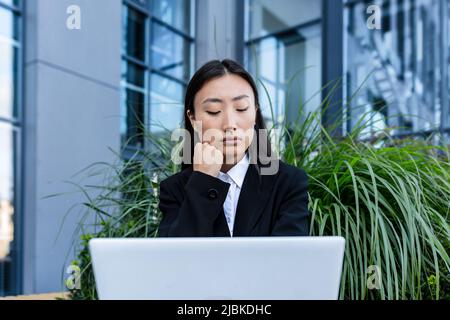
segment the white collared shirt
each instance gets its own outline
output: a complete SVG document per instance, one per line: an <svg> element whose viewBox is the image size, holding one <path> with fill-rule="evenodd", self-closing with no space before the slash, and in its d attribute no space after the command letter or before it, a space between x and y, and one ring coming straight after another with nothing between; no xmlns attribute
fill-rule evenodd
<svg viewBox="0 0 450 320"><path fill-rule="evenodd" d="M226 199L223 206L225 215L230 232L231 236L233 236L233 229L237 206L238 201L243 182L249 165L249 160L247 152L243 158L226 173L219 171L219 179L225 182L230 183L230 187L228 191Z"/></svg>

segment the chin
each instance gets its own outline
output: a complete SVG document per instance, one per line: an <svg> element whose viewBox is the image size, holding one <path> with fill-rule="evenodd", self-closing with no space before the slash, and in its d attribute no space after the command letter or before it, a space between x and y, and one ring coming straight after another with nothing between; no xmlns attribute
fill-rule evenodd
<svg viewBox="0 0 450 320"><path fill-rule="evenodd" d="M225 164L228 158L230 162L231 160L232 162L232 163L236 163L238 158L240 158L244 153L245 152L241 152L231 151L232 152L227 152L223 153L224 155L224 162Z"/></svg>

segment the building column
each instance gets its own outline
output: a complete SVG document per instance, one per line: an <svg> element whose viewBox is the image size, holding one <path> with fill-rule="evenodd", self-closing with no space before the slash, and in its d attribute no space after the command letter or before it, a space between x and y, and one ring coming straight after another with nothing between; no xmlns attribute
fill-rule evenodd
<svg viewBox="0 0 450 320"><path fill-rule="evenodd" d="M334 136L341 136L343 133L343 88L342 84L344 72L343 67L344 56L343 19L344 7L343 0L323 0L322 5L322 86L325 87L322 91L322 99L327 98L328 103L323 104L328 106L323 115L322 122L325 128L330 129L330 133Z"/></svg>
<svg viewBox="0 0 450 320"><path fill-rule="evenodd" d="M218 1L202 0L197 0L196 11L196 33L195 68L197 69L209 60L229 58L242 62L243 58L243 0L222 0ZM237 39L237 35L242 36L242 39Z"/></svg>
<svg viewBox="0 0 450 320"><path fill-rule="evenodd" d="M23 255L23 294L41 293L65 290L62 277L73 256L70 249L74 241L80 240L72 237L81 218L82 206L68 213L72 205L86 203L86 199L80 192L74 193L76 187L64 181L83 183L101 183L101 177L86 179L83 175L73 176L79 171L96 162L106 161L110 163L116 159L108 147L116 151L120 149L120 113L121 19L122 0L40 0L26 1L25 16L26 39L25 44L25 131L23 232L24 236ZM67 21L71 14L66 11L74 4L80 9L80 29L67 28ZM50 194L61 194L60 196L47 198Z"/></svg>

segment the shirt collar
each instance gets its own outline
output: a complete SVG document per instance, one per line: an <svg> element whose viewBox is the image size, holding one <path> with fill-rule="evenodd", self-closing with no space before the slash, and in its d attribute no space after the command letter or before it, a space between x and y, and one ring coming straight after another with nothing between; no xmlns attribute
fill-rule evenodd
<svg viewBox="0 0 450 320"><path fill-rule="evenodd" d="M242 185L247 171L249 166L249 161L248 154L246 153L243 158L226 173L220 172L219 173L223 175L228 175L239 188L242 188Z"/></svg>

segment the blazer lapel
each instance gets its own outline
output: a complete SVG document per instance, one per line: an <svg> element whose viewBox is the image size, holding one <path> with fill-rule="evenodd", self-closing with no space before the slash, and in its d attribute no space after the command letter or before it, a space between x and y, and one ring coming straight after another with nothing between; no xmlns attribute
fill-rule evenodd
<svg viewBox="0 0 450 320"><path fill-rule="evenodd" d="M263 212L264 207L270 196L271 188L275 175L269 175L259 176L256 165L254 164L250 164L245 177L239 197L234 225L233 236L246 236L250 235L259 218Z"/></svg>
<svg viewBox="0 0 450 320"><path fill-rule="evenodd" d="M259 169L256 164L250 164L245 176L237 205L233 231L233 237L238 236L249 236L254 227L257 223L266 203L270 199L273 183L276 175L265 175L259 176L258 171ZM231 235L227 224L225 214L222 206L221 212L214 224L216 236L230 237ZM192 172L192 167L191 167L185 171L183 176L184 184L186 184Z"/></svg>

